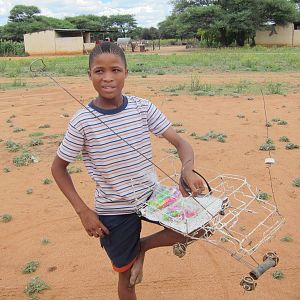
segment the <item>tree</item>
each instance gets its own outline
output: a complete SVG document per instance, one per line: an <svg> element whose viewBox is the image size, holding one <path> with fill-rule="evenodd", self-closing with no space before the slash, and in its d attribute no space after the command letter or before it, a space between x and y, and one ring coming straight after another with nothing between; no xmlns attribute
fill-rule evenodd
<svg viewBox="0 0 300 300"><path fill-rule="evenodd" d="M39 8L35 6L17 5L11 9L8 19L11 22L18 22L27 21L30 19L34 16L41 13L41 12Z"/></svg>
<svg viewBox="0 0 300 300"><path fill-rule="evenodd" d="M178 22L177 29L177 33L187 37L201 33L220 42L221 46L229 46L234 40L238 46L243 46L247 38L254 40L255 34L257 30L263 27L265 23L271 21L277 24L283 25L289 22L294 21L300 16L297 12L295 2L300 2L293 0L253 0L249 1L241 0L215 0L210 1L192 0L173 0L174 9L173 14ZM163 21L161 24L166 25Z"/></svg>
<svg viewBox="0 0 300 300"><path fill-rule="evenodd" d="M123 15L111 15L108 19L108 23L111 27L112 28L120 30L123 36L126 37L126 35L131 34L132 31L137 27L137 23L133 15L127 14Z"/></svg>

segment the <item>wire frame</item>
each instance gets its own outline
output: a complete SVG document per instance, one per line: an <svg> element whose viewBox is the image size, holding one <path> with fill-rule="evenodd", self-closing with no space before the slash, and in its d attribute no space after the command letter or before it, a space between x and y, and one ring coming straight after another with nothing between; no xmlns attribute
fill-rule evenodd
<svg viewBox="0 0 300 300"><path fill-rule="evenodd" d="M153 169L153 173L149 172L144 175L152 178L152 184L149 189L148 200L143 199L136 197L137 210L139 214L153 221L159 222L163 226L171 229L187 237L192 241L202 239L227 251L235 258L239 260L246 256L250 256L257 251L260 246L270 240L282 226L285 220L278 212L276 205L268 201L259 198L258 193L255 193L245 177L231 174L225 174L219 175L208 181L212 191L200 197L182 197L178 189L169 178L156 176ZM169 161L168 166L175 170L176 159L171 158L171 164ZM170 176L179 182L179 175L176 171ZM136 186L133 181L132 186L134 191Z"/></svg>

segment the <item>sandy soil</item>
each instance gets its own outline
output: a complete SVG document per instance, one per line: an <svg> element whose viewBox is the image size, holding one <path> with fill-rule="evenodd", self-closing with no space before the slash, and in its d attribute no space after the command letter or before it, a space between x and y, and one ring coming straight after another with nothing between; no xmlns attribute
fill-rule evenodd
<svg viewBox="0 0 300 300"><path fill-rule="evenodd" d="M0 182L2 193L0 203L0 216L8 212L14 218L8 223L0 223L0 299L27 299L23 291L28 281L38 275L51 287L40 295L40 299L77 299L104 300L117 299L116 289L117 275L111 268L110 262L96 239L90 238L84 231L79 219L54 183L43 185L42 180L51 177L50 166L56 151L58 139L51 139L46 137L55 134L63 134L70 117L80 106L63 91L49 82L49 86L0 91L1 152L0 159L1 169L10 168L10 173L0 172ZM286 120L289 124L284 126L274 125L268 129L278 148L272 153L277 163L271 169L276 199L280 212L286 217L286 224L273 240L264 249L276 250L280 258L280 264L260 278L255 292L245 293L239 285L240 278L250 270L244 265L237 262L226 253L204 242L198 242L191 245L186 256L180 259L173 255L171 248L156 249L148 253L145 263L144 280L137 288L138 298L143 300L162 299L187 300L206 299L299 299L300 292L299 213L300 189L292 186L291 181L300 175L300 149L287 151L278 140L280 136L287 135L294 144L300 144L300 93L293 94L265 96L269 121L275 117ZM201 97L185 94L172 96L160 90L190 80L190 74L177 76L149 76L145 78L129 76L124 93L137 95L150 99L164 112L173 123L181 122L186 132L181 134L192 144L196 155L197 167L209 179L221 173L230 173L245 176L252 185L271 194L269 175L264 163L267 153L257 150L265 140L266 132L262 97L255 95ZM11 139L24 145L30 142L29 134L37 131L44 132L43 145L31 148L41 161L25 167L15 167L11 160L20 153L14 153L6 151L4 142ZM300 73L243 73L227 74L210 73L202 75L207 82L230 82L245 79L261 81L266 80L296 82L300 77ZM90 82L86 77L78 78L59 78L60 82L73 94L86 102L95 95ZM83 172L72 175L79 192L89 205L93 206L94 186L80 161L74 164L83 168ZM208 142L193 139L190 135L193 131L202 135L211 130L227 133L226 143ZM153 139L155 160L166 157L166 150L171 147L163 139ZM22 267L31 260L38 261L40 265L34 274L21 274ZM159 229L156 225L144 224L142 235L147 235ZM286 278L280 280L273 279L271 273L276 270L281 270ZM293 242L283 242L279 239L287 234L293 238ZM15 134L10 125L27 130ZM51 241L46 246L40 242L45 238ZM42 124L49 124L51 128L39 129ZM34 191L31 195L25 192L30 188ZM246 118L238 118L237 114L244 114ZM45 79L32 79L38 83ZM11 123L6 121L13 115Z"/></svg>

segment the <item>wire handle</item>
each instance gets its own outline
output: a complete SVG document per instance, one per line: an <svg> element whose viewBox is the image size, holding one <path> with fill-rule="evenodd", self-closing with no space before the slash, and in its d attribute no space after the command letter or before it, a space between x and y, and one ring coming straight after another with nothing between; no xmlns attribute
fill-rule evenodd
<svg viewBox="0 0 300 300"><path fill-rule="evenodd" d="M30 65L30 67L29 67L31 72L33 73L37 73L45 71L46 67L45 63L44 63L43 59L40 58L36 58L38 59L33 60Z"/></svg>
<svg viewBox="0 0 300 300"><path fill-rule="evenodd" d="M210 195L211 193L212 195L212 190L208 182L205 178L204 176L203 176L195 170L193 169L192 171L196 174L203 179L208 189ZM187 193L190 193L191 191L191 189L185 181L184 180L182 175L180 178L180 182L183 187Z"/></svg>

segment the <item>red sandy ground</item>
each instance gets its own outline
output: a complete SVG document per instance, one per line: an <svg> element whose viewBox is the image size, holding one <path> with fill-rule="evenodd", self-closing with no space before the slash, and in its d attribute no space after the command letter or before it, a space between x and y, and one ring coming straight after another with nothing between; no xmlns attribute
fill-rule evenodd
<svg viewBox="0 0 300 300"><path fill-rule="evenodd" d="M51 288L39 295L40 299L75 299L104 300L117 299L116 287L117 277L104 251L100 248L98 240L89 237L83 229L79 219L55 184L43 185L42 180L47 177L52 179L50 168L57 146L51 139L43 139L44 145L32 149L40 157L40 162L24 167L13 166L12 158L20 154L8 152L5 148L4 142L10 139L26 144L30 142L29 133L40 131L46 134L63 134L70 117L63 117L64 112L71 116L80 106L57 86L49 85L45 87L0 91L1 154L0 159L1 169L8 166L10 173L0 172L1 195L0 206L0 215L8 213L14 217L10 223L0 223L0 299L27 299L23 291L28 281L35 276L41 277ZM269 120L275 117L289 121L287 126L273 125L269 131L278 148L272 153L277 163L271 168L276 198L280 211L286 217L286 224L273 240L266 245L268 249L276 250L280 258L280 264L260 278L255 292L244 293L239 284L240 278L249 271L247 267L237 262L224 252L204 242L198 242L191 245L186 256L180 259L173 255L171 248L156 249L148 253L145 262L143 283L137 286L137 297L142 300L157 300L236 299L300 299L299 223L299 189L291 185L292 180L300 175L300 149L287 151L278 140L280 136L287 135L294 144L300 144L300 92L285 95L265 96ZM129 76L125 90L125 94L133 94L150 99L165 113L172 122L182 122L186 132L182 134L194 147L198 169L210 178L220 173L231 173L245 176L252 185L270 193L270 182L264 162L267 153L257 150L264 141L266 133L262 97L255 95L241 95L237 98L229 96L197 96L187 95L171 96L160 90L190 80L190 74L177 75L170 75L141 77ZM300 77L300 73L225 73L201 73L201 78L209 83L233 82L242 79L260 82L265 80L296 83ZM87 77L58 79L66 88L78 98L82 97L86 101L96 95ZM75 163L85 171L72 175L79 192L89 205L93 206L94 185L89 178L81 162ZM190 135L193 131L202 135L211 130L228 134L227 143L207 142L193 139ZM155 159L164 158L170 145L162 139L153 139ZM40 264L36 272L31 274L21 274L22 267L31 260L37 260ZM156 225L144 224L142 235L147 235L159 229ZM286 278L276 281L271 275L274 270L281 270ZM294 238L292 242L283 242L279 239L287 234ZM15 134L9 124L26 129ZM51 128L37 129L41 124L50 124ZM42 238L50 239L48 245L41 245ZM34 189L32 195L25 194L28 188ZM12 124L5 122L13 114ZM237 114L244 114L246 118L238 119ZM37 83L46 79L32 79Z"/></svg>

